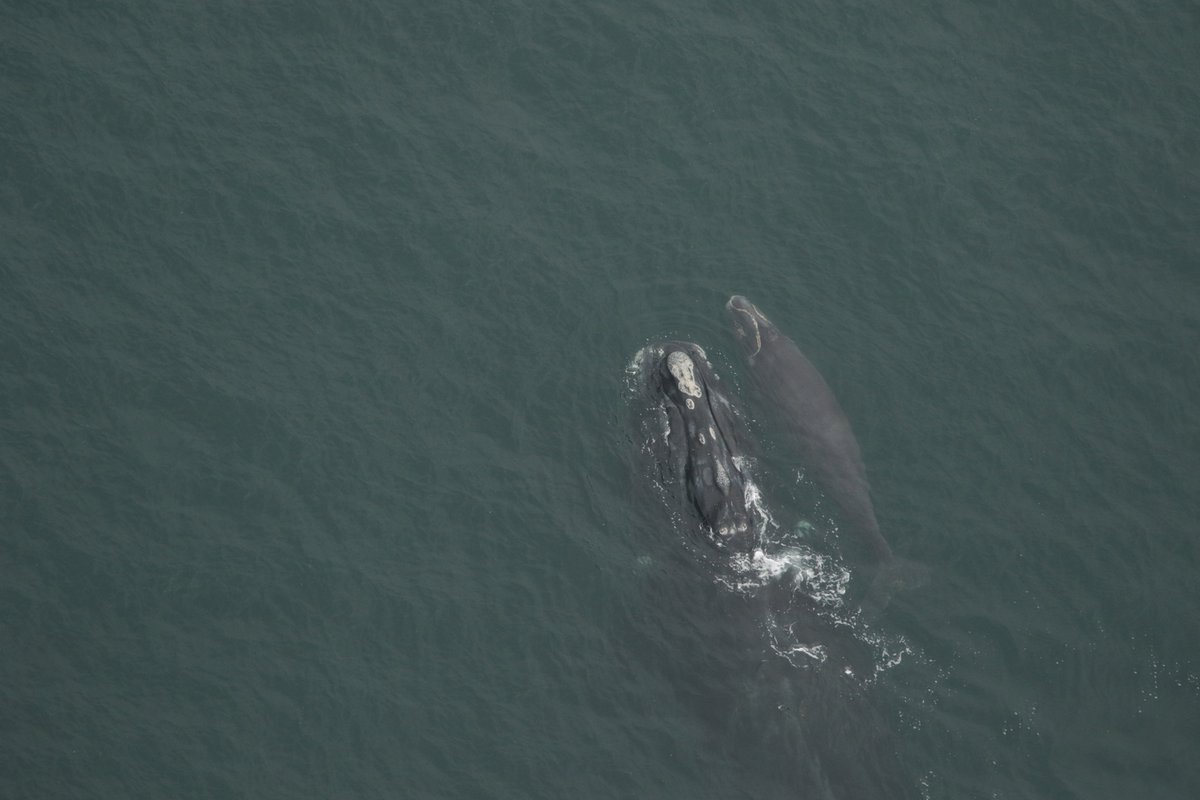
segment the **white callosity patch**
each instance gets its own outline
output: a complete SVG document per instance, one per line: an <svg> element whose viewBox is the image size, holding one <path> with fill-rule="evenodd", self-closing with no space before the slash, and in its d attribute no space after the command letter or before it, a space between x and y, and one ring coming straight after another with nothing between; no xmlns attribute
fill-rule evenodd
<svg viewBox="0 0 1200 800"><path fill-rule="evenodd" d="M716 477L717 484L723 493L728 494L730 487L730 482L728 474L722 461L719 459L715 461ZM700 441L703 443L703 436Z"/></svg>
<svg viewBox="0 0 1200 800"><path fill-rule="evenodd" d="M673 351L667 357L667 368L675 379L680 391L685 395L695 398L703 397L700 386L695 377L695 364L687 354L679 351ZM688 403L691 409L692 404Z"/></svg>
<svg viewBox="0 0 1200 800"><path fill-rule="evenodd" d="M762 340L760 328L756 315L762 315L758 311L756 307L752 306L753 312L738 308L737 311L745 317L747 324L746 329L739 323L735 323L736 329L739 335L743 338L748 338L747 327L752 331L755 342L754 351L748 354L748 358L752 359L761 351L762 345Z"/></svg>

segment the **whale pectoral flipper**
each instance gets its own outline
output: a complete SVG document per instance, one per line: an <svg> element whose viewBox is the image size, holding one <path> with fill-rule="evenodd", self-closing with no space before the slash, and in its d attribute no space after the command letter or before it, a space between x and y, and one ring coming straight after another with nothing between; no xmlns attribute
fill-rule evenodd
<svg viewBox="0 0 1200 800"><path fill-rule="evenodd" d="M896 592L918 588L928 583L931 575L931 570L927 565L905 558L894 556L887 561L879 564L869 587L860 604L861 609L868 618L876 617L885 610Z"/></svg>

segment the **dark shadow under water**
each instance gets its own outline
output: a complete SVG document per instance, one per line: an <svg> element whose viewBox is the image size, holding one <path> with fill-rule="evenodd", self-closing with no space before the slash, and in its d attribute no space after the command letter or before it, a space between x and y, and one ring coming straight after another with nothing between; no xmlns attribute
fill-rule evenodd
<svg viewBox="0 0 1200 800"><path fill-rule="evenodd" d="M848 628L831 623L796 597L795 589L782 579L753 589L733 590L713 578L714 561L692 551L669 563L659 564L646 588L646 612L634 622L632 644L655 672L665 676L682 704L702 725L706 746L715 762L734 766L747 796L806 798L916 798L922 795L898 754L898 738L874 704L872 680L875 653ZM824 659L789 660L772 648L770 624L786 624L799 640L821 644Z"/></svg>

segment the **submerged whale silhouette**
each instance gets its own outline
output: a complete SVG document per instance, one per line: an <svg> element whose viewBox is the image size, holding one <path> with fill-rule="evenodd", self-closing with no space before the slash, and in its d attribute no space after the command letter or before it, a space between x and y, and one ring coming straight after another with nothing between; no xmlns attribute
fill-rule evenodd
<svg viewBox="0 0 1200 800"><path fill-rule="evenodd" d="M845 520L865 542L873 557L883 562L893 559L891 548L880 532L858 443L847 418L824 378L790 338L786 337L757 307L743 296L733 295L727 304L735 336L748 361L756 383L779 412L786 429L798 446L803 461L819 486L839 508Z"/></svg>

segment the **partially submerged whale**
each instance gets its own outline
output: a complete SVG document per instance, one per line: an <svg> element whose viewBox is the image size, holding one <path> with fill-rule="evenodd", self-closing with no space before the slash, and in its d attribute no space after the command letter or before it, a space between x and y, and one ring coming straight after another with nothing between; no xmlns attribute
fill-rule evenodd
<svg viewBox="0 0 1200 800"><path fill-rule="evenodd" d="M791 339L781 333L757 307L743 296L733 295L726 305L737 341L747 358L756 383L775 408L799 448L803 462L819 486L837 506L845 522L862 538L873 557L883 564L893 559L892 550L880 532L859 447L848 420L828 384Z"/></svg>
<svg viewBox="0 0 1200 800"><path fill-rule="evenodd" d="M678 596L668 591L663 613L687 617L690 624L648 628L641 651L653 651L682 698L694 701L714 740L726 757L743 764L764 789L750 794L775 796L781 786L809 798L885 797L907 799L919 796L898 756L891 729L873 707L861 681L879 671L874 646L836 609L808 595L806 585L797 580L796 562L789 562L773 545L768 515L759 503L748 465L742 418L703 350L691 342L667 341L643 347L629 368L638 400L637 407L646 437L644 447L662 471L662 486L679 501L681 511L719 552L717 581L703 581ZM783 570L758 569L771 564L787 566ZM737 573L730 581L727 566Z"/></svg>
<svg viewBox="0 0 1200 800"><path fill-rule="evenodd" d="M650 346L643 351L651 387L661 398L666 419L665 458L673 477L685 487L688 498L703 522L706 538L719 549L752 552L759 547L760 520L748 497L748 480L743 470L736 413L725 395L703 349L691 342L669 341Z"/></svg>

